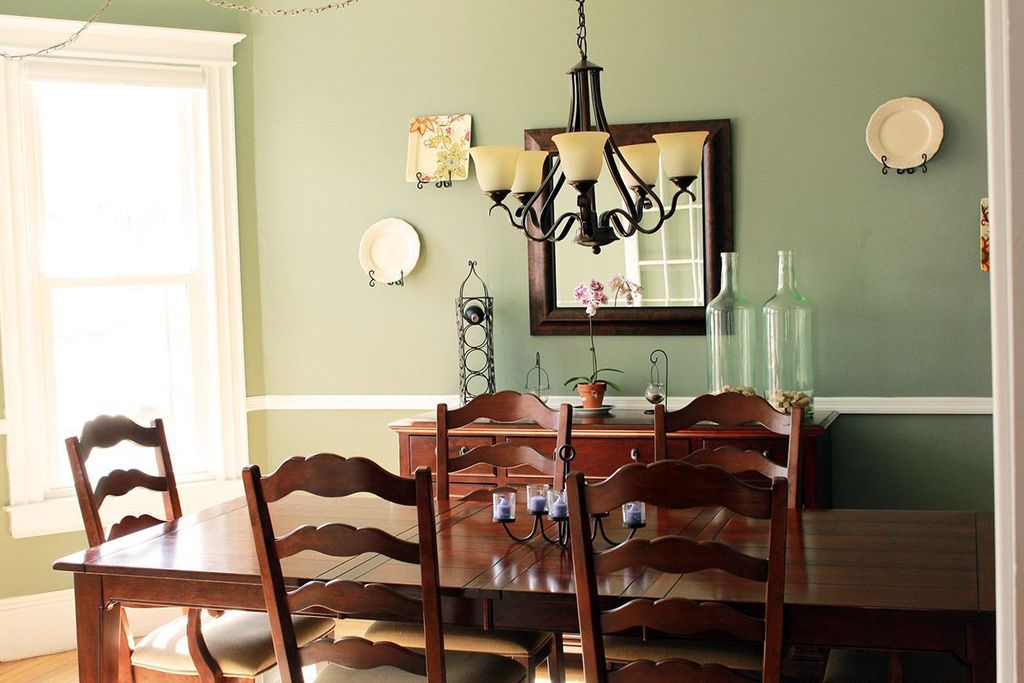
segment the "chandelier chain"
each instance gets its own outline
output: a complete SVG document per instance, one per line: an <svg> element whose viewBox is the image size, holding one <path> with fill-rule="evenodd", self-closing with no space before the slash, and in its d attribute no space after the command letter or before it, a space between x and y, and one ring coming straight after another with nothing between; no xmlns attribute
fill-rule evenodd
<svg viewBox="0 0 1024 683"><path fill-rule="evenodd" d="M105 0L102 6L83 23L81 27L64 40L53 45L31 52L15 54L0 51L0 55L3 59L16 62L30 57L47 55L50 52L67 47L72 43L77 40L82 33L89 27L98 20L101 15L111 6L113 0Z"/></svg>
<svg viewBox="0 0 1024 683"><path fill-rule="evenodd" d="M347 8L360 0L341 0L337 2L332 2L319 6L290 9L264 9L228 0L206 0L210 5L240 11L259 16L277 16L282 17L289 16L312 15L320 14L324 12Z"/></svg>
<svg viewBox="0 0 1024 683"><path fill-rule="evenodd" d="M585 0L577 0L578 4L578 12L579 20L577 34L577 43L581 60L585 60L588 54L587 33L585 10Z"/></svg>

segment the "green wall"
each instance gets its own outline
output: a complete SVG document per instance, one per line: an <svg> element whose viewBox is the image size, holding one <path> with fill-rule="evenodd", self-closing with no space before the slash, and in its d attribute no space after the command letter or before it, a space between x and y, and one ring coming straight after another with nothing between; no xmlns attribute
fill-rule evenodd
<svg viewBox="0 0 1024 683"><path fill-rule="evenodd" d="M250 35L237 49L236 88L248 394L444 394L458 391L453 301L469 260L476 258L497 302L497 383L518 389L538 349L554 379L576 374L586 363L583 337L534 338L528 335L526 247L523 237L486 211L488 203L472 179L447 190L417 189L404 181L407 120L414 115L467 112L474 116L474 144L519 143L523 128L560 125L567 115L565 69L575 61L575 4L567 0L370 2L311 18L261 19L210 7L200 0L117 0L105 21L241 31ZM799 286L816 304L817 394L824 396L985 396L990 394L988 279L977 267L977 202L986 192L982 0L773 0L592 0L589 4L591 58L604 66L605 103L613 123L727 117L733 122L737 250L741 253L741 286L755 302L772 294L776 249L796 250ZM985 416L846 416L833 428L834 503L851 506L991 509L991 420ZM403 411L250 413L252 460L272 466L287 456L325 450L366 454L396 468L396 440L385 427ZM866 121L878 103L904 94L922 96L939 108L947 136L927 175L883 177L863 142ZM624 393L638 395L647 381L647 354L658 345L673 355L673 394L694 395L704 390L704 337L602 339L597 342L603 363L627 370ZM418 229L422 242L422 259L404 288L368 287L357 261L357 245L365 227L386 216L404 217ZM12 542L4 515L0 527L0 597L66 587L69 582L45 569L53 558L83 545L81 534ZM79 18L95 10L95 0L0 0L2 13ZM7 502L5 463L0 465L0 502Z"/></svg>

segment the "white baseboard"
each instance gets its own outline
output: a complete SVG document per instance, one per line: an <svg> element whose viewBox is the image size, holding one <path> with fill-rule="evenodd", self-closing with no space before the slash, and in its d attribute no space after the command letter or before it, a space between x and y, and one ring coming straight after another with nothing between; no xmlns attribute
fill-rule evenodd
<svg viewBox="0 0 1024 683"><path fill-rule="evenodd" d="M459 405L459 397L455 395L404 395L356 394L352 395L275 395L255 396L247 398L247 410L251 412L262 411L312 411L399 410L431 411L440 403ZM992 397L934 397L908 396L904 397L817 397L814 402L818 411L836 411L842 414L890 415L987 415L993 413ZM607 402L623 408L645 408L650 407L642 397L609 395ZM578 396L552 396L548 403L578 402ZM669 404L673 408L681 407L694 397L672 397Z"/></svg>
<svg viewBox="0 0 1024 683"><path fill-rule="evenodd" d="M5 634L0 640L0 661L9 661L70 650L76 648L75 607L73 589L22 596L0 600L0 633ZM144 635L155 628L181 615L181 609L171 607L136 610L129 610L129 622L135 636Z"/></svg>

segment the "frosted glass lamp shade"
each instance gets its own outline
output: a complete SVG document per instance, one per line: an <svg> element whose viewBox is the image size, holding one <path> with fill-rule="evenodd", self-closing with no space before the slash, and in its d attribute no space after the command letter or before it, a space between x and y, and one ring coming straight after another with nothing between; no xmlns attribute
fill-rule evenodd
<svg viewBox="0 0 1024 683"><path fill-rule="evenodd" d="M655 184L659 175L660 151L658 143L647 143L622 146L619 149L625 161L632 169L636 177L627 177L626 181L631 187L640 184L650 186Z"/></svg>
<svg viewBox="0 0 1024 683"><path fill-rule="evenodd" d="M479 146L471 148L469 152L475 164L477 179L481 189L485 193L492 192L509 191L512 187L516 172L517 157L523 152L519 149L511 146Z"/></svg>
<svg viewBox="0 0 1024 683"><path fill-rule="evenodd" d="M513 194L532 194L539 189L543 179L543 165L548 156L548 152L542 151L523 151L517 158L514 181L511 188Z"/></svg>
<svg viewBox="0 0 1024 683"><path fill-rule="evenodd" d="M600 175L603 167L603 152L609 137L609 133L597 131L584 131L553 135L552 140L558 149L561 160L561 168L566 178L570 183L581 182L596 182Z"/></svg>
<svg viewBox="0 0 1024 683"><path fill-rule="evenodd" d="M659 134L653 136L660 149L666 175L670 178L693 177L698 176L702 165L704 144L709 134L707 131L685 132Z"/></svg>

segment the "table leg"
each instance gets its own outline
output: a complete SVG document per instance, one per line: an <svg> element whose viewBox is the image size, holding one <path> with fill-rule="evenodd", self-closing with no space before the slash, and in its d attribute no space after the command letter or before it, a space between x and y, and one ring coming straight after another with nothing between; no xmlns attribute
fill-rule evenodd
<svg viewBox="0 0 1024 683"><path fill-rule="evenodd" d="M101 577L84 573L76 573L74 583L75 597L79 679L79 683L108 683L118 679L118 646L120 630L120 609L105 609L102 581Z"/></svg>
<svg viewBox="0 0 1024 683"><path fill-rule="evenodd" d="M994 620L982 620L971 624L969 631L968 658L971 671L971 683L996 683L996 647L995 624Z"/></svg>

